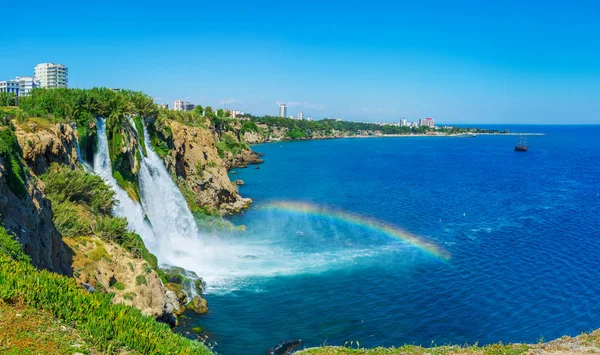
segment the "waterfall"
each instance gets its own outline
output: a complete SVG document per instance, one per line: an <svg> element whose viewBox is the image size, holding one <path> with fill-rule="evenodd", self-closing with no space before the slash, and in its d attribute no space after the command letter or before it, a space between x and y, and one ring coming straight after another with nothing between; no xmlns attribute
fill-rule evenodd
<svg viewBox="0 0 600 355"><path fill-rule="evenodd" d="M93 167L93 171L101 177L115 191L118 204L114 207L113 214L119 217L124 217L127 219L129 228L141 236L144 242L149 249L156 245L157 240L150 224L140 204L130 198L126 191L121 188L117 183L112 174L112 169L108 147L108 142L106 132L106 123L104 119L99 118L97 121L97 151L94 157Z"/></svg>
<svg viewBox="0 0 600 355"><path fill-rule="evenodd" d="M78 161L82 166L86 172L88 172L93 171L93 167L88 164L82 157L81 151L79 143L79 138L78 136L75 140L76 150ZM76 131L77 131L77 126L74 122L71 127Z"/></svg>

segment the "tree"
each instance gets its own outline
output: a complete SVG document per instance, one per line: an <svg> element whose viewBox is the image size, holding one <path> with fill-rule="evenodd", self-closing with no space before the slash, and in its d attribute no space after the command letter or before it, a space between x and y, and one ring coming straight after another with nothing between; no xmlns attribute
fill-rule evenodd
<svg viewBox="0 0 600 355"><path fill-rule="evenodd" d="M16 106L16 96L14 93L0 92L0 106Z"/></svg>
<svg viewBox="0 0 600 355"><path fill-rule="evenodd" d="M218 108L220 109L217 110L217 116L220 117L224 117L224 113L223 109Z"/></svg>

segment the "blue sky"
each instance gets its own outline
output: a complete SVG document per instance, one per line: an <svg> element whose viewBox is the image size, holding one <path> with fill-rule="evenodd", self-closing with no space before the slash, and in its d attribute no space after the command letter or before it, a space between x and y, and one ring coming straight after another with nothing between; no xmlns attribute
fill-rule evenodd
<svg viewBox="0 0 600 355"><path fill-rule="evenodd" d="M0 1L4 30L0 32L0 81L19 75L30 75L38 62L58 62L68 66L70 86L82 88L102 86L141 90L170 105L176 97L219 108L227 97L230 107L258 114L277 114L277 101L288 102L290 115L299 112L318 118L331 116L363 121L395 121L403 117L412 120L433 116L437 123L600 123L600 1L594 1L394 1L302 1L290 2L240 1L209 2L201 1L105 1L101 2L67 1Z"/></svg>

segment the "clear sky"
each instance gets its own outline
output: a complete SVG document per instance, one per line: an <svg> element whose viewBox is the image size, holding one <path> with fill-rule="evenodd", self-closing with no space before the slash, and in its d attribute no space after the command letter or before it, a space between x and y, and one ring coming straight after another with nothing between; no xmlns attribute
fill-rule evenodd
<svg viewBox="0 0 600 355"><path fill-rule="evenodd" d="M277 101L289 103L288 114L302 113L318 118L331 116L363 121L396 121L403 116L410 120L433 116L438 123L600 123L600 0L540 1L535 0L467 1L428 0L410 1L217 1L9 1L0 0L0 16L3 28L0 32L0 81L19 75L32 75L34 66L40 62L57 62L69 66L69 86L83 88L102 86L140 90L171 106L174 99L181 98L199 104L222 108L224 99L229 99L228 107L258 114L278 114Z"/></svg>

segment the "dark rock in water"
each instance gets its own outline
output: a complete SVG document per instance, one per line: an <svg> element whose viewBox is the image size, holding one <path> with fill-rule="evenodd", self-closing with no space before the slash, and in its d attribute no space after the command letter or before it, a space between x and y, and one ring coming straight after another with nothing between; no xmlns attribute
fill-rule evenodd
<svg viewBox="0 0 600 355"><path fill-rule="evenodd" d="M260 166L258 165L257 164L256 169L260 169Z"/></svg>
<svg viewBox="0 0 600 355"><path fill-rule="evenodd" d="M81 286L87 291L91 293L95 291L95 287L90 284L86 283L82 283L82 285Z"/></svg>
<svg viewBox="0 0 600 355"><path fill-rule="evenodd" d="M239 186L240 185L244 185L244 181L240 179L236 180L235 179L235 184Z"/></svg>
<svg viewBox="0 0 600 355"><path fill-rule="evenodd" d="M261 157L262 157L266 154L259 152L258 152L257 155Z"/></svg>
<svg viewBox="0 0 600 355"><path fill-rule="evenodd" d="M187 308L192 310L199 314L204 314L208 312L208 308L207 303L205 299L199 296L195 296L192 300L187 306Z"/></svg>
<svg viewBox="0 0 600 355"><path fill-rule="evenodd" d="M269 349L266 354L269 355L289 355L297 348L302 345L302 340L300 339L296 339L298 340L283 341L273 348Z"/></svg>
<svg viewBox="0 0 600 355"><path fill-rule="evenodd" d="M176 327L177 325L177 318L171 313L164 312L161 316L160 316L156 318L157 321L168 325L172 328Z"/></svg>

